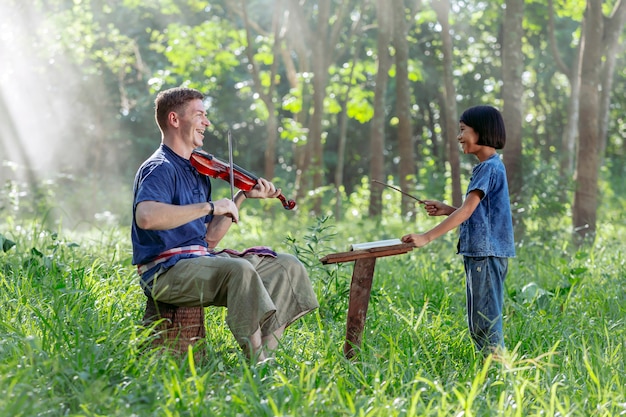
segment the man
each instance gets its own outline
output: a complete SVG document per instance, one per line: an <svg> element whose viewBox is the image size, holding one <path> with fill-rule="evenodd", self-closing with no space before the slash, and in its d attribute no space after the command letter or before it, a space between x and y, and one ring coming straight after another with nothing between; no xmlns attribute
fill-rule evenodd
<svg viewBox="0 0 626 417"><path fill-rule="evenodd" d="M157 301L180 306L223 306L228 308L226 321L237 342L252 360L263 361L274 351L286 327L300 317L319 306L306 271L295 256L267 251L261 254L236 256L213 252L233 223L238 223L238 209L246 198L273 198L281 193L271 182L261 178L253 189L246 192L238 191L233 199L211 200L211 186L209 178L201 174L191 165L190 158L193 150L203 145L204 133L209 124L201 92L187 88L173 88L159 93L155 101L155 118L162 135L160 147L140 167L135 178L132 232L133 264L138 266L142 287L147 295Z"/></svg>

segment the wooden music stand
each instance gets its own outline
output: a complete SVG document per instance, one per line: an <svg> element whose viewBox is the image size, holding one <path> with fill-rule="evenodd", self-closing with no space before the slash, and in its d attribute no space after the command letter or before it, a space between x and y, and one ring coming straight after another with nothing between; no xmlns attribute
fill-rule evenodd
<svg viewBox="0 0 626 417"><path fill-rule="evenodd" d="M376 260L377 258L407 253L415 247L411 244L402 243L389 246L382 246L331 254L321 258L322 265L355 261L350 288L346 330L346 340L344 346L344 356L349 359L355 356L355 349L360 349L363 331L365 324Z"/></svg>

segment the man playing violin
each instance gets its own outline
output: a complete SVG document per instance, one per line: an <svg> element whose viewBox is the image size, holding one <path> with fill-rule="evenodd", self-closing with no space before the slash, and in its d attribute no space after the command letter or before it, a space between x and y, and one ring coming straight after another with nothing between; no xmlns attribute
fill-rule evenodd
<svg viewBox="0 0 626 417"><path fill-rule="evenodd" d="M211 183L209 177L199 173L189 160L193 150L203 145L204 133L210 123L206 115L202 93L188 88L173 88L159 93L155 101L155 118L162 135L160 146L140 167L135 177L132 230L133 264L138 266L141 285L146 295L160 302L181 306L222 306L227 308L226 321L235 339L253 361L263 361L275 350L286 327L302 316L319 306L306 270L299 260L290 254L276 253L265 247L256 247L246 253L216 252L216 248L231 226L239 220L239 207L246 198L275 198L282 192L271 183L263 178L249 191L238 191L232 200L225 198L215 201L211 200Z"/></svg>

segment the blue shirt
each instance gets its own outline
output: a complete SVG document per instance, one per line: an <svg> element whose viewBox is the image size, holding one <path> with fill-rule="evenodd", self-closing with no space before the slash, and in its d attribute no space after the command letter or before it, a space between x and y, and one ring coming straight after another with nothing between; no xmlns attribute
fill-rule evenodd
<svg viewBox="0 0 626 417"><path fill-rule="evenodd" d="M192 165L190 161L178 155L165 145L161 145L140 167L135 177L134 188L133 218L131 232L134 265L145 264L151 261L163 251L184 246L197 245L208 246L205 240L206 230L206 224L211 220L212 216L197 219L174 229L164 230L143 230L136 225L135 212L138 203L145 201L153 201L177 205L185 205L210 201L211 195L211 187L209 177L199 173ZM160 268L169 268L182 258L192 257L197 255L184 254L173 256L167 260L143 273L141 277L144 285L149 285L155 272Z"/></svg>
<svg viewBox="0 0 626 417"><path fill-rule="evenodd" d="M483 197L470 218L460 225L459 249L458 253L465 256L480 257L486 256L503 257L515 257L515 250L513 229L506 170L498 154L494 154L486 160L476 165L473 169L466 195L475 190L482 191Z"/></svg>

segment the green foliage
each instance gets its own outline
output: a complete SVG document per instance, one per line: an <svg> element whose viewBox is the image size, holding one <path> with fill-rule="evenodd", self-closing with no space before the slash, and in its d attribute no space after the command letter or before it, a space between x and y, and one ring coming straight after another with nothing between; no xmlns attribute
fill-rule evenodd
<svg viewBox="0 0 626 417"><path fill-rule="evenodd" d="M32 12L37 18L36 30L15 38L15 44L28 45L32 56L41 60L31 64L48 84L50 96L44 100L54 112L64 109L69 115L81 114L79 123L72 122L72 134L85 144L86 153L66 175L90 179L120 177L120 182L130 184L136 168L157 146L159 135L153 119L154 93L177 84L195 87L206 93L213 130L207 135L206 148L217 155L224 149L220 140L228 129L236 129L241 163L253 172L263 172L267 110L258 93L274 85L281 142L277 150L277 180L289 184L295 181L297 147L308 144L311 91L314 75L304 63L312 50L298 47L296 38L281 39L281 44L294 60L296 74L289 74L283 59L274 62L272 20L278 2L256 1L246 3L253 42L252 53L259 65L261 86L254 85L244 49L247 45L240 7L224 1L204 2L198 0L145 2L118 0L109 2L58 0L34 2ZM349 39L347 30L342 31L336 48L340 52L330 64L323 125L325 181L328 187L313 191L321 194L340 186L349 198L369 169L368 143L376 68L376 15L371 3L350 2L349 16L357 35ZM444 195L447 172L440 97L442 82L440 27L430 3L415 12L408 7L409 73L412 93L411 118L415 148L417 181L425 184L426 193ZM561 152L560 140L566 122L569 88L567 77L556 65L546 32L548 15L546 2L529 1L524 6L524 152L557 155ZM452 3L450 16L454 38L454 73L459 109L482 102L502 106L500 91L500 67L503 1ZM569 67L575 58L585 1L555 1L555 37L561 58ZM621 55L617 62L605 163L617 171L623 165L623 113L624 67ZM397 148L394 69L386 96L385 173L397 178L399 153ZM344 108L348 117L347 146L343 170L344 184L334 184L339 134L338 115ZM286 25L295 25L297 12L312 18L318 13L316 2L304 2L282 17ZM547 170L541 157L527 158L525 180L535 182L531 173L538 172L557 178L561 175ZM528 187L528 198L518 210L533 210L543 198ZM331 22L338 18L340 2L331 2ZM558 200L563 206L554 210L569 215L569 200ZM270 81L268 67L275 62L278 74ZM567 178L559 178L560 189L572 189ZM7 6L30 16L16 1ZM71 71L71 89L60 73ZM64 97L74 105L58 105L56 97ZM127 217L126 211L112 212L113 217ZM67 183L68 190L57 190L62 196L72 191ZM295 75L297 85L291 85L289 75ZM84 114L83 109L94 109L93 116ZM16 143L16 138L7 137L7 143ZM91 219L99 211L85 214Z"/></svg>
<svg viewBox="0 0 626 417"><path fill-rule="evenodd" d="M4 235L0 234L0 248L1 246L3 252L8 252L11 248L15 246L15 242L5 237Z"/></svg>
<svg viewBox="0 0 626 417"><path fill-rule="evenodd" d="M358 89L351 92L347 105L347 115L361 123L365 123L371 120L374 112L372 104L373 100L373 94L374 93Z"/></svg>
<svg viewBox="0 0 626 417"><path fill-rule="evenodd" d="M199 88L203 90L202 85L208 85L204 80L215 80L221 78L232 66L237 66L239 62L234 53L242 47L236 43L237 37L227 21L221 20L207 20L199 26L194 27L178 24L170 24L165 32L167 34L165 39L156 38L155 48L164 40L168 42L159 48L172 65L171 72L185 76L199 76L196 81L192 81L190 87ZM202 50L204 54L198 54L198 49Z"/></svg>
<svg viewBox="0 0 626 417"><path fill-rule="evenodd" d="M303 263L307 268L313 281L318 299L324 301L325 308L319 312L321 318L325 320L341 320L347 310L347 300L351 271L351 265L339 265L325 266L318 261L325 255L339 251L344 251L348 249L349 244L338 246L337 242L348 242L353 241L354 237L350 236L348 230L338 230L331 217L316 218L316 223L308 227L307 232L300 237L290 234L287 237L290 249Z"/></svg>
<svg viewBox="0 0 626 417"><path fill-rule="evenodd" d="M10 224L38 219L51 228L63 227L74 230L80 229L105 228L115 225L124 224L130 224L130 213L128 204L132 197L130 188L133 184L118 184L114 178L101 184L98 188L92 185L97 182L94 175L89 175L78 177L63 174L35 184L28 184L16 181L7 181L4 188L7 192L0 196L0 209L5 217L4 221Z"/></svg>
<svg viewBox="0 0 626 417"><path fill-rule="evenodd" d="M576 253L555 244L527 244L518 248L518 258L511 260L505 299L505 339L509 350L499 358L475 356L466 327L462 261L455 255L453 235L407 254L378 260L362 348L353 362L342 358L347 295L352 265L322 265L317 259L326 254L344 250L351 240L364 241L398 234L408 226L392 216L383 227L351 220L337 223L330 217L298 221L259 219L247 212L241 225L246 227L227 242L232 245L255 244L261 234L269 237L262 243L294 253L304 261L320 301L320 311L302 318L288 329L273 364L250 367L224 324L224 308L207 308L207 339L195 347L207 351L207 359L196 363L192 355L182 358L145 348L150 333L139 324L145 303L129 258L128 229L115 229L76 234L50 232L40 225L2 225L2 236L9 236L16 243L9 253L0 252L0 299L4 307L0 314L0 414L16 416L47 415L123 416L134 415L251 415L352 416L527 415L618 415L624 412L626 376L624 311L626 266L623 257L624 222L600 230L598 245Z"/></svg>

